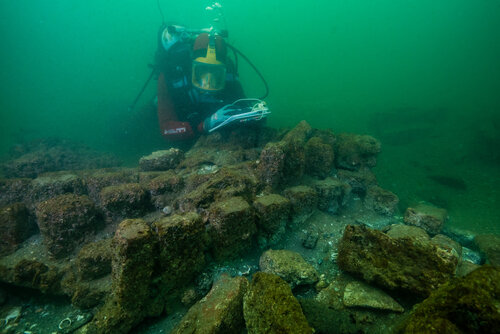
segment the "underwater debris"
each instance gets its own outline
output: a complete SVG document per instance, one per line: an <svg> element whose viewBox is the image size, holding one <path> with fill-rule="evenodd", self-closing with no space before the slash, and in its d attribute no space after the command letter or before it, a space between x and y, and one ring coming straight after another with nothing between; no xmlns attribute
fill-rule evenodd
<svg viewBox="0 0 500 334"><path fill-rule="evenodd" d="M428 175L428 178L432 180L436 183L447 187L455 190L459 190L463 191L467 190L467 186L464 180L460 178L448 176L440 175Z"/></svg>

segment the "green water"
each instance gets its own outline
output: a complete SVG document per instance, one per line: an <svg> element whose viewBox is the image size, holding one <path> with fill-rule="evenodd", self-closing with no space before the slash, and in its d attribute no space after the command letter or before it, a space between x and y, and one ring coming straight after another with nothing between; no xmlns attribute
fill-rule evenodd
<svg viewBox="0 0 500 334"><path fill-rule="evenodd" d="M450 224L479 231L500 232L499 173L500 63L500 2L491 0L325 1L222 1L230 34L229 41L241 50L257 65L268 81L271 91L267 100L273 111L268 123L275 127L290 126L305 118L313 127L328 127L337 132L354 132L371 134L381 139L383 148L376 171L380 184L400 195L402 208L422 200L435 202L449 208ZM159 136L156 114L146 107L156 92L152 83L133 112L126 110L149 74L148 63L152 62L156 46L156 32L161 22L156 1L137 1L55 0L51 1L3 0L0 4L1 53L0 58L0 155L5 155L12 144L29 139L54 136L76 139L96 148L115 152L129 162L141 155L168 145ZM161 5L167 20L193 27L207 27L212 20L204 8L211 3L204 1L162 1ZM248 96L261 95L263 88L257 76L243 63L239 72ZM467 188L459 189L434 182L429 175L447 175L463 180Z"/></svg>

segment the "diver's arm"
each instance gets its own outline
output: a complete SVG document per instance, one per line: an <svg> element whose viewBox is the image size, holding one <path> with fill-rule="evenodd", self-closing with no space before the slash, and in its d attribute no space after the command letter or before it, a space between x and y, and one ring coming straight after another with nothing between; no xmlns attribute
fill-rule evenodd
<svg viewBox="0 0 500 334"><path fill-rule="evenodd" d="M166 139L175 141L176 140L183 140L192 138L194 134L190 124L187 122L182 122L178 120L178 116L176 112L176 109L165 79L164 73L160 73L158 80L158 116L161 133Z"/></svg>

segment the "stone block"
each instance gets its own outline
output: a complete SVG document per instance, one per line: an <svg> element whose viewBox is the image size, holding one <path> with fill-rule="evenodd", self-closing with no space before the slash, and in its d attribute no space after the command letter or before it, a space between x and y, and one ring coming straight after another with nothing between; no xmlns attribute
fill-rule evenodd
<svg viewBox="0 0 500 334"><path fill-rule="evenodd" d="M20 244L32 235L36 233L38 229L35 221L28 209L23 203L14 203L0 208L0 255L5 255L14 251L18 248Z"/></svg>
<svg viewBox="0 0 500 334"><path fill-rule="evenodd" d="M36 213L39 228L45 244L50 254L57 258L67 257L86 237L94 233L101 225L102 219L98 210L88 196L79 196L72 194L64 194L45 201L40 202L37 206Z"/></svg>
<svg viewBox="0 0 500 334"><path fill-rule="evenodd" d="M151 209L150 196L148 192L138 183L128 183L105 187L100 193L100 203L108 214L114 218L133 218L142 216Z"/></svg>
<svg viewBox="0 0 500 334"><path fill-rule="evenodd" d="M111 273L111 256L112 252L111 247L111 239L105 239L103 240L89 243L83 246L79 252L76 259L76 265L79 278L84 281L92 280L100 278Z"/></svg>
<svg viewBox="0 0 500 334"><path fill-rule="evenodd" d="M247 290L249 285L247 279L241 276L231 278L226 274L222 274L207 295L190 308L188 312L171 332L173 334L180 334L203 333L210 334L235 333L239 333L243 331L245 327L243 315L243 297Z"/></svg>
<svg viewBox="0 0 500 334"><path fill-rule="evenodd" d="M350 193L351 188L348 184L341 181L337 179L329 177L323 180L317 181L314 184L314 188L318 196L318 208L323 211L333 214L338 213L340 207L344 205Z"/></svg>
<svg viewBox="0 0 500 334"><path fill-rule="evenodd" d="M192 211L183 215L175 215L163 218L158 221L154 222L152 226L158 238L159 254L159 273L162 278L162 284L165 291L188 284L203 268L205 264L205 256L204 252L207 246L207 236L205 230L205 225L201 217Z"/></svg>
<svg viewBox="0 0 500 334"><path fill-rule="evenodd" d="M275 194L270 194L259 197L255 200L253 205L255 209L257 226L262 237L267 240L267 245L275 244L285 232L285 229L290 217L290 201L281 195Z"/></svg>
<svg viewBox="0 0 500 334"><path fill-rule="evenodd" d="M235 257L247 250L251 249L254 244L254 236L256 232L255 217L252 207L241 197L233 197L226 200L216 202L209 208L209 232L212 242L214 257L218 260Z"/></svg>
<svg viewBox="0 0 500 334"><path fill-rule="evenodd" d="M392 216L397 210L397 206L399 202L399 198L393 193L378 186L372 186L368 187L364 203L366 207L367 207L382 215Z"/></svg>

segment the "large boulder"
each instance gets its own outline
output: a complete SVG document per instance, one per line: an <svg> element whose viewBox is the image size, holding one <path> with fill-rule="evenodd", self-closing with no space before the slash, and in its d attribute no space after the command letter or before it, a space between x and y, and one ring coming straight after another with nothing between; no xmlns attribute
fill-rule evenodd
<svg viewBox="0 0 500 334"><path fill-rule="evenodd" d="M226 274L222 274L206 296L189 309L188 313L184 316L180 322L170 333L175 334L180 334L203 333L209 334L226 333L240 333L245 329L243 314L243 297L248 288L248 280L244 277L240 276L232 278Z"/></svg>
<svg viewBox="0 0 500 334"><path fill-rule="evenodd" d="M360 277L367 281L392 290L402 290L425 297L442 284L449 280L454 275L458 262L457 257L450 250L441 248L430 242L423 241L412 237L393 238L380 231L370 229L364 226L358 226L348 225L339 244L337 262L341 269Z"/></svg>
<svg viewBox="0 0 500 334"><path fill-rule="evenodd" d="M263 272L270 273L277 275L289 283L292 289L299 285L310 285L315 283L319 280L319 276L315 268L310 264L306 262L300 254L289 250L268 250L262 254L259 263L260 270Z"/></svg>
<svg viewBox="0 0 500 334"><path fill-rule="evenodd" d="M212 241L211 243L213 250L214 257L218 260L233 258L244 252L249 250L254 244L254 236L257 230L255 223L255 216L252 208L244 198L240 197L233 197L226 200L213 203L209 210L209 222L208 231Z"/></svg>
<svg viewBox="0 0 500 334"><path fill-rule="evenodd" d="M77 246L89 236L99 229L101 220L101 216L99 211L89 197L70 194L64 194L42 202L37 205L36 214L39 228L45 244L50 254L57 258L67 257Z"/></svg>
<svg viewBox="0 0 500 334"><path fill-rule="evenodd" d="M244 298L243 309L246 326L249 334L258 334L263 333L276 334L280 333L297 334L308 334L313 332L306 319L299 303L292 293L290 286L277 275L261 272L257 272L253 277L248 291Z"/></svg>
<svg viewBox="0 0 500 334"><path fill-rule="evenodd" d="M2 236L0 239L0 255L4 255L15 251L22 242L37 232L37 226L27 207L22 203L15 203L10 205L0 208L0 235Z"/></svg>
<svg viewBox="0 0 500 334"><path fill-rule="evenodd" d="M499 333L500 323L500 268L486 265L461 278L457 278L443 285L435 291L425 300L414 308L403 329L402 333Z"/></svg>

